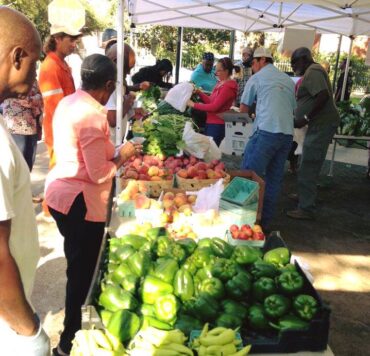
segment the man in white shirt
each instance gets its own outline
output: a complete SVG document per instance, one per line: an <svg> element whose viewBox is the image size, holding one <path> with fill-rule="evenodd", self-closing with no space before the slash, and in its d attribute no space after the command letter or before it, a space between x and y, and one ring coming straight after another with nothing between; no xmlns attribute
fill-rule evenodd
<svg viewBox="0 0 370 356"><path fill-rule="evenodd" d="M1 119L0 126L0 150L1 154L0 167L0 355L5 356L45 356L50 354L49 340L42 327L30 304L30 298L39 256L39 250L37 229L32 201L29 169L21 153L7 131ZM2 34L0 41L0 103L11 97L25 98L31 88L36 76L36 64L41 52L41 41L36 29L28 19L18 12L6 7L0 7L0 30Z"/></svg>

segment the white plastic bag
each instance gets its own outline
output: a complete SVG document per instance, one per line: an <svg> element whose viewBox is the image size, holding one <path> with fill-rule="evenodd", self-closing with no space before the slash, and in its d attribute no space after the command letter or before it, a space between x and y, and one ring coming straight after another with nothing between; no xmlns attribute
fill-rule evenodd
<svg viewBox="0 0 370 356"><path fill-rule="evenodd" d="M192 155L200 159L203 159L205 155L208 151L210 147L210 141L208 137L199 133L195 132L192 126L191 122L186 122L185 125L182 138L185 143L184 152L190 155Z"/></svg>
<svg viewBox="0 0 370 356"><path fill-rule="evenodd" d="M224 189L223 183L223 179L219 179L216 183L207 187L200 189L198 193L196 201L193 207L193 211L197 213L202 213L210 210L214 210L219 211L219 205L221 194Z"/></svg>
<svg viewBox="0 0 370 356"><path fill-rule="evenodd" d="M193 85L187 82L182 83L178 84L169 90L164 100L170 104L173 107L178 110L182 112L184 112L187 106L186 104L187 102L190 98L192 94L194 88Z"/></svg>
<svg viewBox="0 0 370 356"><path fill-rule="evenodd" d="M308 127L306 126L303 127L298 129L296 127L294 130L294 135L293 140L297 142L297 147L294 153L296 154L294 155L301 155L302 153L303 145L305 137L307 130Z"/></svg>
<svg viewBox="0 0 370 356"><path fill-rule="evenodd" d="M207 163L212 161L213 160L220 160L222 155L222 151L221 150L214 141L212 137L208 137L209 141L210 141L210 145L208 150L204 156L204 161L207 162Z"/></svg>

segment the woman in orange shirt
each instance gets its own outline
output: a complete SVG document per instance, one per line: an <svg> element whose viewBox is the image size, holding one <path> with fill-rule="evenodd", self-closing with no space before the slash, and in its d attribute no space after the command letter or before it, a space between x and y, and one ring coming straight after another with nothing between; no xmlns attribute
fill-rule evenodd
<svg viewBox="0 0 370 356"><path fill-rule="evenodd" d="M60 232L64 237L64 250L67 261L67 279L64 327L58 347L53 350L54 355L70 354L71 345L75 332L81 328L81 307L87 295L92 278L104 232L109 194L117 169L128 159L141 150L141 146L127 142L115 155L115 148L109 137L109 130L105 105L115 88L116 78L116 66L108 57L97 54L86 57L81 67L82 88L61 100L53 117L54 147L56 155L56 165L47 176L45 194L47 204Z"/></svg>

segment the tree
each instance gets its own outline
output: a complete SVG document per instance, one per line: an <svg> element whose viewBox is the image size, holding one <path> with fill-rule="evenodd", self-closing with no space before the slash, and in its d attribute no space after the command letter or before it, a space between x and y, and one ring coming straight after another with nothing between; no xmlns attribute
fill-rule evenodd
<svg viewBox="0 0 370 356"><path fill-rule="evenodd" d="M222 30L199 29L189 28L184 28L183 37L183 66L190 68L201 61L202 54L207 51L227 55L228 53L230 41L230 31ZM178 27L162 26L157 25L155 26L146 25L148 26L141 26L136 30L138 39L138 45L143 48L149 49L156 58L167 58L174 62L176 58L177 40Z"/></svg>

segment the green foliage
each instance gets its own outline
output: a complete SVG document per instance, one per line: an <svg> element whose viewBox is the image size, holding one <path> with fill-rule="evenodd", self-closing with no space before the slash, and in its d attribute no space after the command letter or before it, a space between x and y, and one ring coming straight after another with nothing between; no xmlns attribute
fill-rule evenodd
<svg viewBox="0 0 370 356"><path fill-rule="evenodd" d="M19 11L29 18L35 25L40 34L43 41L49 34L50 29L50 25L48 22L48 5L51 1L47 0L0 0L0 5L5 5L15 9ZM101 30L105 27L105 23L98 18L93 9L87 0L81 0L82 5L86 8L86 23L85 27L86 29L85 33L90 33L94 31Z"/></svg>
<svg viewBox="0 0 370 356"><path fill-rule="evenodd" d="M214 53L227 55L229 49L230 31L218 30L199 29L185 28L183 34L183 66L192 68L201 61L202 53L209 51ZM156 58L167 58L174 62L176 58L177 42L178 30L176 27L162 26L141 26L137 29L138 35L138 43L139 47L149 49Z"/></svg>

